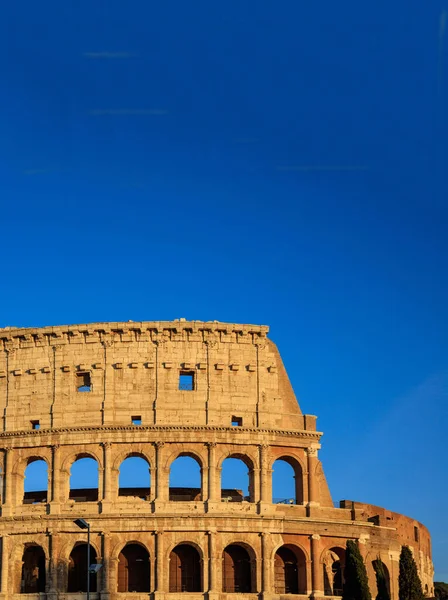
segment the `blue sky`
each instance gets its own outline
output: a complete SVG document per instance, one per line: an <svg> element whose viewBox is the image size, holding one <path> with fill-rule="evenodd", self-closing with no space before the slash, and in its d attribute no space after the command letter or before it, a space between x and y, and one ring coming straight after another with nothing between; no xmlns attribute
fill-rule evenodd
<svg viewBox="0 0 448 600"><path fill-rule="evenodd" d="M321 454L334 499L355 499L383 505L421 520L432 530L436 579L448 581L447 468L448 325L447 240L448 53L446 0L361 3L350 0L340 3L211 1L147 3L140 0L33 1L16 0L1 7L0 42L3 65L0 86L0 169L2 264L0 326L33 326L114 320L199 319L268 324L282 354L303 411L319 415L318 427L325 432Z"/></svg>

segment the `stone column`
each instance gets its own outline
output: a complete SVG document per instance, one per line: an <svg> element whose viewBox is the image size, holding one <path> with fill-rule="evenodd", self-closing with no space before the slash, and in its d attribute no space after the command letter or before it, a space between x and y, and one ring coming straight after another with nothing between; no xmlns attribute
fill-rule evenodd
<svg viewBox="0 0 448 600"><path fill-rule="evenodd" d="M368 534L361 534L358 540L358 546L359 550L364 562L365 562L366 557L368 552L367 544L370 537Z"/></svg>
<svg viewBox="0 0 448 600"><path fill-rule="evenodd" d="M111 442L102 442L103 452L103 478L102 493L100 496L100 488L99 491L99 499L102 503L102 510L107 509L106 510L110 507L112 498L111 497L111 477L112 473Z"/></svg>
<svg viewBox="0 0 448 600"><path fill-rule="evenodd" d="M260 502L260 489L261 485L260 480L260 469L254 467L251 472L251 476L252 480L249 486L249 493L251 497L251 502L256 503L256 504Z"/></svg>
<svg viewBox="0 0 448 600"><path fill-rule="evenodd" d="M110 577L111 573L110 540L110 536L107 532L102 532L102 550L103 558L102 565L103 563L102 572L101 599L108 599L110 594L114 590L111 584Z"/></svg>
<svg viewBox="0 0 448 600"><path fill-rule="evenodd" d="M162 465L163 461L163 452L164 442L155 442L156 458L156 493L155 502L156 506L163 507L165 503L169 498L168 490L169 486L169 479L165 470Z"/></svg>
<svg viewBox="0 0 448 600"><path fill-rule="evenodd" d="M4 451L5 477L4 482L5 493L4 502L2 509L2 516L11 516L13 513L13 495L14 485L12 469L13 457L12 449L6 448L5 447Z"/></svg>
<svg viewBox="0 0 448 600"><path fill-rule="evenodd" d="M155 594L155 600L163 600L166 589L165 591L165 580L164 576L165 570L169 570L169 565L164 565L164 548L163 531L155 531L156 539L156 571Z"/></svg>
<svg viewBox="0 0 448 600"><path fill-rule="evenodd" d="M208 598L211 600L217 600L219 596L218 573L218 557L216 553L216 531L211 530L207 532L208 534L208 566L209 564L208 573L208 583L209 581L208 590Z"/></svg>
<svg viewBox="0 0 448 600"><path fill-rule="evenodd" d="M60 446L56 444L51 447L52 452L51 479L51 490L48 491L51 493L50 504L50 513L53 514L57 513L59 511L60 499L61 476L60 453Z"/></svg>
<svg viewBox="0 0 448 600"><path fill-rule="evenodd" d="M319 502L318 483L316 475L316 470L318 462L317 452L317 448L307 448L306 452L308 465L307 464L308 472L308 507L319 506Z"/></svg>
<svg viewBox="0 0 448 600"><path fill-rule="evenodd" d="M220 504L220 494L218 494L217 481L216 448L217 444L214 442L210 442L206 444L208 448L208 490L207 509L209 510L214 508Z"/></svg>
<svg viewBox="0 0 448 600"><path fill-rule="evenodd" d="M261 444L259 447L260 473L260 512L267 512L271 506L272 502L272 498L271 473L268 468L269 444Z"/></svg>
<svg viewBox="0 0 448 600"><path fill-rule="evenodd" d="M312 593L313 597L319 597L324 595L323 586L323 580L322 565L320 561L321 546L320 545L320 535L315 534L311 536L311 548L312 570Z"/></svg>
<svg viewBox="0 0 448 600"><path fill-rule="evenodd" d="M48 570L49 576L50 582L49 580L48 590L49 598L53 599L57 597L58 587L58 544L59 540L57 535L52 530L48 534L49 559Z"/></svg>
<svg viewBox="0 0 448 600"><path fill-rule="evenodd" d="M269 553L270 543L270 533L260 533L261 541L262 569L261 586L261 590L263 594L263 599L267 599L273 591L272 589L271 574L271 562Z"/></svg>
<svg viewBox="0 0 448 600"><path fill-rule="evenodd" d="M1 563L1 587L2 595L6 596L8 592L8 581L9 551L9 542L8 535L4 534L1 539L2 562Z"/></svg>

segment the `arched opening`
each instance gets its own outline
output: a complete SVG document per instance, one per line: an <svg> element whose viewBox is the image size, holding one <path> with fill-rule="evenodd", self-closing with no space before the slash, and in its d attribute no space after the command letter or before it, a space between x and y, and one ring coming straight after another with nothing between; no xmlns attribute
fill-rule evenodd
<svg viewBox="0 0 448 600"><path fill-rule="evenodd" d="M344 580L345 556L345 550L341 548L335 547L326 551L323 561L324 587L324 594L330 596L342 596Z"/></svg>
<svg viewBox="0 0 448 600"><path fill-rule="evenodd" d="M82 455L77 457L70 470L70 493L69 497L77 502L94 501L98 501L98 463L93 457Z"/></svg>
<svg viewBox="0 0 448 600"><path fill-rule="evenodd" d="M87 592L87 549L88 545L85 543L80 543L75 545L70 555L68 573L68 586L67 593ZM97 592L97 573L90 573L89 577L90 585L90 592ZM97 560L97 555L95 549L90 545L90 565L95 564Z"/></svg>
<svg viewBox="0 0 448 600"><path fill-rule="evenodd" d="M169 486L169 500L174 501L198 501L202 500L202 485L201 466L196 458L187 454L181 454L173 461L170 467Z"/></svg>
<svg viewBox="0 0 448 600"><path fill-rule="evenodd" d="M389 597L390 599L390 578L389 571L387 567L382 560L378 559L371 562L374 570L376 579L378 593L382 598Z"/></svg>
<svg viewBox="0 0 448 600"><path fill-rule="evenodd" d="M224 549L223 556L223 592L232 593L250 593L253 591L251 562L248 551L242 546L237 544L231 544Z"/></svg>
<svg viewBox="0 0 448 600"><path fill-rule="evenodd" d="M306 594L307 587L306 582L306 557L301 549L292 545L284 545L277 550L274 561L274 571L275 593L280 594Z"/></svg>
<svg viewBox="0 0 448 600"><path fill-rule="evenodd" d="M188 544L180 544L173 549L170 554L169 571L169 592L202 592L201 579L201 569L200 556L198 550L194 547Z"/></svg>
<svg viewBox="0 0 448 600"><path fill-rule="evenodd" d="M38 458L33 458L29 460L24 472L24 491L23 504L36 504L44 502L47 502L48 492L48 468L45 460Z"/></svg>
<svg viewBox="0 0 448 600"><path fill-rule="evenodd" d="M38 593L45 592L46 576L45 553L41 547L36 545L28 545L25 549L22 559L21 593Z"/></svg>
<svg viewBox="0 0 448 600"><path fill-rule="evenodd" d="M150 570L149 553L144 547L139 544L133 543L128 543L122 550L119 555L118 572L118 592L150 592Z"/></svg>
<svg viewBox="0 0 448 600"><path fill-rule="evenodd" d="M238 502L245 501L254 502L254 496L253 466L250 460L244 456L235 455L227 458L222 462L221 479L221 499L226 502Z"/></svg>
<svg viewBox="0 0 448 600"><path fill-rule="evenodd" d="M119 469L119 488L118 495L125 497L137 497L148 501L150 497L150 465L146 459L137 455L131 455L122 462Z"/></svg>
<svg viewBox="0 0 448 600"><path fill-rule="evenodd" d="M281 457L274 462L272 469L272 502L276 504L278 503L293 504L303 504L303 475L300 463L296 460L290 457Z"/></svg>

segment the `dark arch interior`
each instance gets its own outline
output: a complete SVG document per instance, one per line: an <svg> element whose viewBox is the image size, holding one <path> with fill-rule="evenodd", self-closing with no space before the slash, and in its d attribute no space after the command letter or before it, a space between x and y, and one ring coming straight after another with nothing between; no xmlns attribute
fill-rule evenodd
<svg viewBox="0 0 448 600"><path fill-rule="evenodd" d="M75 546L70 555L68 573L68 586L67 593L87 592L87 543L82 543ZM90 585L90 592L97 592L97 577L96 573L91 573L89 577ZM90 565L95 564L97 560L97 555L95 549L90 545Z"/></svg>
<svg viewBox="0 0 448 600"><path fill-rule="evenodd" d="M23 561L20 593L38 593L45 592L46 579L45 562L45 555L43 549L39 546L30 546L25 549L22 560Z"/></svg>
<svg viewBox="0 0 448 600"><path fill-rule="evenodd" d="M251 563L249 554L245 548L237 544L233 544L226 547L223 554L223 592L234 593L250 593L252 590Z"/></svg>
<svg viewBox="0 0 448 600"><path fill-rule="evenodd" d="M283 546L277 550L274 563L275 592L279 594L299 594L299 566L297 557L294 551L286 546Z"/></svg>
<svg viewBox="0 0 448 600"><path fill-rule="evenodd" d="M169 574L169 592L201 592L201 577L200 558L199 553L196 548L188 544L182 544L175 547L170 553Z"/></svg>
<svg viewBox="0 0 448 600"><path fill-rule="evenodd" d="M118 567L118 592L150 592L150 573L149 552L142 546L136 543L126 544L120 553Z"/></svg>

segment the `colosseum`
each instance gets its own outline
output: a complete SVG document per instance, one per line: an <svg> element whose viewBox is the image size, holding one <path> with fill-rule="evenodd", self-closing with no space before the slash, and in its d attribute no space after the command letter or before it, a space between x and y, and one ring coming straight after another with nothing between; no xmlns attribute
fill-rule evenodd
<svg viewBox="0 0 448 600"><path fill-rule="evenodd" d="M335 508L318 455L322 433L316 429L316 417L301 412L277 348L267 336L269 327L180 320L168 322L97 323L88 325L1 329L0 395L2 411L1 458L1 599L16 600L24 594L32 600L97 600L148 599L269 600L338 597L342 592L346 540L357 540L366 565L373 598L376 594L375 566L379 558L385 563L391 600L398 600L398 560L402 544L412 548L426 596L434 595L430 534L420 522L376 506L343 499ZM170 486L170 473L173 463L184 456L197 462L200 483L185 488ZM224 463L230 459L244 462L248 491L221 486ZM292 472L295 494L281 501L273 496L273 473L281 462ZM72 487L71 476L79 461L94 461L98 474L96 487ZM147 477L132 488L121 485L120 476L129 458L145 460ZM37 464L46 470L42 489L27 491L25 480Z"/></svg>

